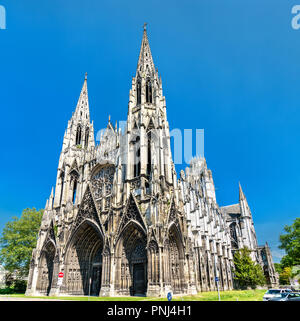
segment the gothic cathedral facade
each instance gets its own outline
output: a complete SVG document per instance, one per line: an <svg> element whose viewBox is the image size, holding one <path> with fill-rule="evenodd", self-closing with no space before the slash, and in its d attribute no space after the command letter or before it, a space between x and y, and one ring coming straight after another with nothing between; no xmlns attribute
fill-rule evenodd
<svg viewBox="0 0 300 321"><path fill-rule="evenodd" d="M90 119L87 82L86 75L76 109L68 123L64 136L59 162L55 189L46 203L36 247L33 251L26 295L69 295L126 296L133 295L164 296L171 291L175 294L194 294L200 291L216 290L216 277L218 277L221 290L229 290L235 287L233 276L233 252L246 245L251 251L252 259L261 265L271 286L278 282L268 245L258 246L251 212L241 187L239 187L239 203L231 206L219 207L216 200L213 178L204 158L194 158L186 170L181 172L178 180L172 157L165 99L162 88L162 81L154 65L145 27L136 73L129 95L128 116L124 133L109 121L106 130L102 133L99 144L95 144L93 123ZM61 271L64 278L57 278Z"/></svg>

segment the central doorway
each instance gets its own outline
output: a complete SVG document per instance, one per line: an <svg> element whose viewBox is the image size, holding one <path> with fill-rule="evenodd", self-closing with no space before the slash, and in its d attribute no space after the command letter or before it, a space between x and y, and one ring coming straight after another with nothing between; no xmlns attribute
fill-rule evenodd
<svg viewBox="0 0 300 321"><path fill-rule="evenodd" d="M95 263L94 262L91 277L92 275L91 284L91 290L90 294L93 296L99 296L99 294L101 286L101 277L102 267L100 263Z"/></svg>
<svg viewBox="0 0 300 321"><path fill-rule="evenodd" d="M136 295L145 295L146 289L146 285L145 268L145 264L143 263L139 263L137 264L133 264L133 294Z"/></svg>
<svg viewBox="0 0 300 321"><path fill-rule="evenodd" d="M116 245L116 266L115 283L116 281L115 290L120 295L129 296L145 296L147 292L147 251L146 246L147 236L140 226L133 222L128 224L121 234Z"/></svg>

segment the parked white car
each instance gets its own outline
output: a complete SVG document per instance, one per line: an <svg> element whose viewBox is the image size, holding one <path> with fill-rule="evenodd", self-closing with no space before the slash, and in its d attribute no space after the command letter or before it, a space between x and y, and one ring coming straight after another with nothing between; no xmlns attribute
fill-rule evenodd
<svg viewBox="0 0 300 321"><path fill-rule="evenodd" d="M283 293L292 292L292 290L290 289L284 288L286 289L270 289L265 293L263 297L263 301L268 301L272 298L279 297L281 297L282 292Z"/></svg>

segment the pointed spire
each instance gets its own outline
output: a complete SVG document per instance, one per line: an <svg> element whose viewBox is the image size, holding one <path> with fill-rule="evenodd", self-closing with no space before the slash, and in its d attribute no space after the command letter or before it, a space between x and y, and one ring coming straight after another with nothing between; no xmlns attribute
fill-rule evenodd
<svg viewBox="0 0 300 321"><path fill-rule="evenodd" d="M48 209L51 210L53 209L53 203L54 195L54 191L53 187L52 187L50 196L48 204Z"/></svg>
<svg viewBox="0 0 300 321"><path fill-rule="evenodd" d="M73 116L74 116L78 119L87 120L88 122L90 117L89 110L88 94L87 81L87 73L85 73L85 77L84 81L79 98L77 104L75 112Z"/></svg>
<svg viewBox="0 0 300 321"><path fill-rule="evenodd" d="M244 195L240 182L239 183L239 199L240 201L244 199L245 199L245 195Z"/></svg>
<svg viewBox="0 0 300 321"><path fill-rule="evenodd" d="M144 23L143 37L139 57L137 68L137 74L139 73L142 77L145 73L150 74L155 72L155 68L153 60L149 43L147 33L147 28L146 30L147 23Z"/></svg>
<svg viewBox="0 0 300 321"><path fill-rule="evenodd" d="M44 209L47 210L48 209L49 201L47 198L46 204Z"/></svg>

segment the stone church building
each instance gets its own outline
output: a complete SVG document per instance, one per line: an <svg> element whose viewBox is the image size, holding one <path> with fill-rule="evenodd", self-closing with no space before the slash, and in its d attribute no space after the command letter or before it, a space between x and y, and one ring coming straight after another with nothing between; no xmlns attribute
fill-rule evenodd
<svg viewBox="0 0 300 321"><path fill-rule="evenodd" d="M194 158L186 170L181 172L178 179L172 159L169 128L161 78L154 64L145 26L136 73L129 93L128 116L124 132L109 120L106 130L102 132L99 144L95 144L93 123L90 119L87 80L86 75L75 111L69 121L64 135L57 173L56 185L47 201L36 247L33 251L26 295L67 295L126 296L133 295L164 296L171 291L175 294L194 294L200 291L216 290L216 276L222 291L234 288L233 271L233 253L246 245L251 251L252 259L261 265L270 285L277 284L277 278L268 245L258 247L251 211L240 185L239 190L239 203L231 206L219 207L216 200L213 178L204 158ZM63 278L58 278L58 272L63 272Z"/></svg>

